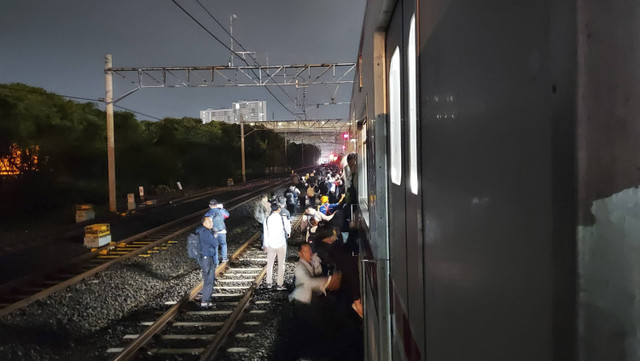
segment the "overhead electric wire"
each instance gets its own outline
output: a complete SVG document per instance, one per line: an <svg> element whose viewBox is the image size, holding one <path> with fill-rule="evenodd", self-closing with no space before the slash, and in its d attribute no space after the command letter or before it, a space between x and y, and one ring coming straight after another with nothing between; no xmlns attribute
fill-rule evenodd
<svg viewBox="0 0 640 361"><path fill-rule="evenodd" d="M225 33L230 36L231 40L237 44L243 51L247 52L246 48L234 38L230 32L226 30L225 26L201 3L200 0L195 0L202 9L216 22ZM296 102L278 83L274 84L277 85L294 104ZM239 54L228 48L234 54L244 61L248 65L247 61L242 57L238 56ZM254 56L254 61L256 65L261 66L261 65ZM256 75L254 71L254 75ZM268 88L265 89L269 90ZM304 108L303 111L304 114Z"/></svg>
<svg viewBox="0 0 640 361"><path fill-rule="evenodd" d="M204 30L223 46L234 54L240 59L247 65L250 65L246 60L233 50L217 37L210 31L192 15L185 9L175 0L170 0L178 7L190 18ZM300 116L291 110L283 103L278 98L268 87L264 87L280 105L286 110L299 119L301 119ZM291 100L291 97L283 90L279 84L275 84L288 96ZM253 69L252 71L256 77L257 75ZM209 15L213 17L208 11ZM215 21L220 24L218 20ZM240 44L236 40L236 43ZM240 47L244 50L242 46ZM256 60L256 64L258 64Z"/></svg>
<svg viewBox="0 0 640 361"><path fill-rule="evenodd" d="M148 117L156 120L161 121L162 119L160 118L136 111L122 106L116 105L114 103L114 107L116 107L130 112Z"/></svg>
<svg viewBox="0 0 640 361"><path fill-rule="evenodd" d="M56 95L65 98L84 100L88 101L97 102L102 102L101 100L97 99L88 98L75 96L63 95L65 94L50 93L43 89L42 91L37 90L23 89L18 89L5 84L0 84L0 88L11 91L43 95Z"/></svg>
<svg viewBox="0 0 640 361"><path fill-rule="evenodd" d="M105 99L96 99L83 97L73 96L61 94L47 92L46 90L41 91L25 89L18 89L10 87L4 84L0 84L0 88L2 88L11 91L23 92L42 95L56 95L65 98L73 99L84 100L97 103L105 103ZM115 107L137 114L145 116L157 120L163 120L157 117L140 112L121 106L114 104L114 108Z"/></svg>

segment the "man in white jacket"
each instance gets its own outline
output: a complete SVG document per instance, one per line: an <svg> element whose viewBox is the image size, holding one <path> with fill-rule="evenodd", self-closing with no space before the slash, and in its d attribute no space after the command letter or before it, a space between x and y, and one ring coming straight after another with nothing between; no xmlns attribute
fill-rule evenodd
<svg viewBox="0 0 640 361"><path fill-rule="evenodd" d="M298 254L300 258L294 269L295 281L295 289L290 296L290 300L294 300L306 304L310 303L314 292L319 293L324 293L326 288L329 284L330 278L322 275L322 267L320 258L314 253L312 253L311 247L307 243L300 245Z"/></svg>
<svg viewBox="0 0 640 361"><path fill-rule="evenodd" d="M291 228L290 221L281 215L280 210L280 205L276 202L271 203L271 213L263 224L263 248L267 253L267 267L266 282L268 287L272 287L273 283L273 267L276 255L278 259L277 290L287 290L284 286L284 277L286 253L287 240L291 232Z"/></svg>

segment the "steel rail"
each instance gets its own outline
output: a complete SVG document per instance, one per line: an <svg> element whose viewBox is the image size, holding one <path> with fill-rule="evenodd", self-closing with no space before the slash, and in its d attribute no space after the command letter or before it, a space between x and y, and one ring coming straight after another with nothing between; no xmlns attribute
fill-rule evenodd
<svg viewBox="0 0 640 361"><path fill-rule="evenodd" d="M201 353L200 361L210 361L215 359L220 348L224 343L238 320L241 316L248 303L252 297L255 291L262 281L267 271L267 265L265 265L252 284L246 292L241 300L240 300L238 305L224 324L221 330L217 332L211 344Z"/></svg>
<svg viewBox="0 0 640 361"><path fill-rule="evenodd" d="M111 244L93 249L88 253L73 259L63 266L53 267L49 267L43 270L37 275L28 275L12 281L10 281L0 285L0 293L5 293L17 287L21 284L31 282L35 282L47 275L84 262L99 256L100 251L114 247ZM157 232L170 227L181 222L190 217L194 217L198 212L192 214L151 229L127 238L118 242L119 244L124 243L129 243L152 233ZM216 194L217 194L216 190L211 191L207 194L203 195L201 194L196 198L191 199L192 201ZM270 184L256 191L257 193L269 188ZM232 201L243 196L239 196L228 201ZM273 183L276 183L272 185L278 185L281 181ZM3 314L0 308L0 316ZM233 208L229 208L231 211Z"/></svg>
<svg viewBox="0 0 640 361"><path fill-rule="evenodd" d="M206 207L205 209L189 214L178 219L154 228L124 239L118 242L119 245L123 243L128 244L134 241L154 233L158 232L194 218L203 214L202 212L208 210ZM250 201L260 193L261 193L265 190L278 185L284 181L280 181L273 184L269 184L250 193L241 195L228 200L225 202L233 202L247 197L247 199L228 208L228 210L232 210ZM90 254L94 257L98 255L100 250L108 249L114 246L106 245L91 251L93 252ZM90 256L86 255L85 258L91 258ZM77 259L83 258L81 256Z"/></svg>
<svg viewBox="0 0 640 361"><path fill-rule="evenodd" d="M54 293L62 290L118 263L138 255L162 244L174 237L186 232L193 226L193 223L157 240L128 253L106 262L93 268L61 282L4 307L0 311L0 317L24 307L34 302ZM184 222L191 221L195 217L202 215L203 209L168 223L143 232L127 238L117 243L120 244L127 244L152 234L156 233ZM287 180L280 180L268 185L248 194L244 194L226 201L231 202L244 198L248 198L247 199L229 208L230 211L250 201L266 189L279 186ZM85 261L98 257L101 250L115 248L111 245L106 245L73 260L68 264L56 271L62 270L70 266L75 266ZM57 270L52 270L49 272L54 272Z"/></svg>
<svg viewBox="0 0 640 361"><path fill-rule="evenodd" d="M220 331L217 333L212 342L201 354L200 361L214 361L218 355L220 347L224 344L230 333L232 331L245 308L266 274L267 270L267 265L265 265L260 273L256 278L243 297L239 302L239 304L225 323ZM302 216L300 216L292 227L291 233L301 225Z"/></svg>
<svg viewBox="0 0 640 361"><path fill-rule="evenodd" d="M137 338L122 351L113 361L120 361L131 360L137 353L150 339L164 328L170 321L174 319L179 312L188 302L192 301L201 290L203 286L203 282L201 282L160 317ZM248 247L260 236L260 232L257 232L230 256L230 262L219 265L216 269L216 277L220 276L225 272L228 267L228 263L239 258L240 255L245 252Z"/></svg>
<svg viewBox="0 0 640 361"><path fill-rule="evenodd" d="M143 347L170 322L178 315L180 311L188 302L192 301L201 290L203 286L203 282L201 282L161 316L121 352L113 361L126 361L133 360L136 356L139 350ZM238 305L231 314L222 327L216 334L212 342L203 352L200 359L202 361L213 360L216 356L218 351L225 341L239 319L255 291L262 281L267 271L266 264L261 271L256 277L243 296ZM219 265L216 271L216 278L222 275L226 270L231 262L239 258L247 249L252 244L257 240L261 233L257 232L247 241L236 250L230 258L230 262ZM300 216L292 227L292 231L299 228L303 216Z"/></svg>

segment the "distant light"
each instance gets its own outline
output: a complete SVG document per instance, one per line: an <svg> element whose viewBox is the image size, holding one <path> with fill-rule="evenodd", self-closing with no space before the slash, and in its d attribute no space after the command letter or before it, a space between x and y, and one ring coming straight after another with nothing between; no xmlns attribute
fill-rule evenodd
<svg viewBox="0 0 640 361"><path fill-rule="evenodd" d="M350 133L347 132L343 133L343 138L346 139L344 140L349 139L349 134Z"/></svg>

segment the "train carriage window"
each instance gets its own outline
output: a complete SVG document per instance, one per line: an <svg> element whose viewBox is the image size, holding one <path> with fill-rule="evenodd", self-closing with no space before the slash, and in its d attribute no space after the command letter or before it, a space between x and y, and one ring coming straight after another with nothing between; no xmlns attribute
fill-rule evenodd
<svg viewBox="0 0 640 361"><path fill-rule="evenodd" d="M407 51L408 70L409 112L409 184L411 192L416 195L418 194L417 143L417 93L416 80L417 76L416 65L416 41L415 18L415 13L411 18Z"/></svg>
<svg viewBox="0 0 640 361"><path fill-rule="evenodd" d="M358 151L360 159L358 159L358 177L357 179L358 183L357 187L358 191L359 204L365 221L367 225L369 224L368 211L368 196L369 192L368 185L368 171L367 167L368 163L367 154L367 127L368 123L366 119L362 123L359 133L358 146L359 147Z"/></svg>
<svg viewBox="0 0 640 361"><path fill-rule="evenodd" d="M400 52L397 46L390 60L389 79L389 107L390 129L390 174L392 183L400 186L402 178L402 154L401 131L401 82L400 59Z"/></svg>

